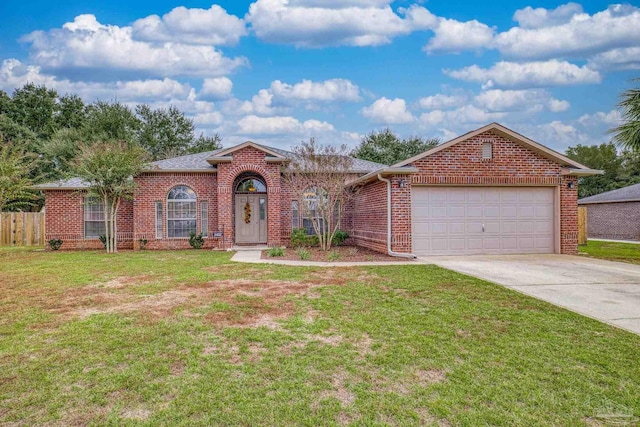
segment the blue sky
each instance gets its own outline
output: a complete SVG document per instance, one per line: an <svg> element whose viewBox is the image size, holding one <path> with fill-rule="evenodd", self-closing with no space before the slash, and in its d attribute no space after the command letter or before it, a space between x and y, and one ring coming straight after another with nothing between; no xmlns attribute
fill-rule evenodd
<svg viewBox="0 0 640 427"><path fill-rule="evenodd" d="M0 89L10 93L27 82L43 83L63 93L78 93L87 101L116 99L131 105L142 102L158 107L176 106L193 118L200 133L221 135L226 146L248 140L285 148L312 137L326 144L344 143L354 147L365 133L389 127L401 136L441 137L444 141L495 120L561 152L577 144L594 144L609 141L606 131L620 121L615 105L620 92L631 85L630 79L640 76L640 7L632 3L583 2L574 3L514 1L472 2L361 0L272 0L203 2L199 1L24 1L4 0L0 5Z"/></svg>

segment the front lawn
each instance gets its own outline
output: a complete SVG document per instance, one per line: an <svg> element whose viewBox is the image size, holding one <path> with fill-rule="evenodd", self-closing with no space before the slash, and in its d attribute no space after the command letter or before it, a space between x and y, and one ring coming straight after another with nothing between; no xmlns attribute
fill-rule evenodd
<svg viewBox="0 0 640 427"><path fill-rule="evenodd" d="M636 244L612 242L589 240L587 245L579 246L579 253L586 256L603 259L638 264L640 264L640 244Z"/></svg>
<svg viewBox="0 0 640 427"><path fill-rule="evenodd" d="M111 256L96 252L41 252L0 249L0 424L84 425L88 424L293 426L302 425L476 425L533 426L601 425L595 416L606 411L640 416L640 337L494 285L433 266L420 265L325 269L231 263L231 254L207 251L129 252Z"/></svg>

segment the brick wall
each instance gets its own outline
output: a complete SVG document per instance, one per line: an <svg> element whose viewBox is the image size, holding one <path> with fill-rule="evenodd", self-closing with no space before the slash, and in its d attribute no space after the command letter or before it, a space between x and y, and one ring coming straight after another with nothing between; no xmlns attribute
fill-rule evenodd
<svg viewBox="0 0 640 427"><path fill-rule="evenodd" d="M46 208L45 215L46 230L45 237L46 241L56 238L64 241L62 249L103 249L103 244L96 238L84 238L84 207L86 192L78 191L45 191ZM118 249L131 249L133 234L133 202L125 200L121 204L117 214L118 234Z"/></svg>
<svg viewBox="0 0 640 427"><path fill-rule="evenodd" d="M408 176L392 176L392 250L399 252L412 252L411 223L411 187L418 185L470 185L487 186L496 185L555 186L560 188L560 253L571 254L577 253L577 184L570 190L567 184L576 178L562 176L560 165L534 152L495 133L489 131L468 139L409 165L419 169L418 173ZM386 189L383 183L373 182L364 187L361 193L362 199L356 203L353 230L359 244L382 252L386 251L385 246L381 245L383 233L386 233ZM482 159L482 144L486 141L492 141L493 155L491 159ZM399 186L400 179L406 179L405 188Z"/></svg>
<svg viewBox="0 0 640 427"><path fill-rule="evenodd" d="M622 240L636 240L640 241L640 202L622 202L620 203L603 203L582 205L587 208L587 228L589 238L617 239Z"/></svg>
<svg viewBox="0 0 640 427"><path fill-rule="evenodd" d="M216 175L211 173L145 173L135 178L137 186L135 191L133 204L134 238L133 244L136 250L139 246L138 239L148 239L147 249L190 249L188 238L167 238L167 197L170 190L177 185L186 185L196 193L197 201L197 232L200 233L202 223L200 203L204 201L208 202L209 237L205 238L204 248L221 248L221 240L212 238L212 232L218 229L217 200L217 184ZM163 218L162 225L163 231L161 240L156 238L156 217L155 204L156 200L163 203Z"/></svg>

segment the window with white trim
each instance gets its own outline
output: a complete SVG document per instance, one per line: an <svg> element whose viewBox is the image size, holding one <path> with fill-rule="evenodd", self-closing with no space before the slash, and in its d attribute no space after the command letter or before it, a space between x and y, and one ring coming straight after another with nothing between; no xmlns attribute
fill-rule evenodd
<svg viewBox="0 0 640 427"><path fill-rule="evenodd" d="M201 205L201 232L203 237L208 237L209 226L208 225L208 201L202 201L200 207Z"/></svg>
<svg viewBox="0 0 640 427"><path fill-rule="evenodd" d="M316 234L314 227L314 219L321 232L327 233L326 227L328 227L321 215L321 210L325 210L327 208L322 204L327 204L328 201L325 189L313 187L308 189L304 192L302 201L303 207L302 224L302 228L310 235Z"/></svg>
<svg viewBox="0 0 640 427"><path fill-rule="evenodd" d="M190 233L197 233L197 200L196 193L190 188L186 186L176 186L169 192L167 200L167 237L172 238L182 238L189 237Z"/></svg>
<svg viewBox="0 0 640 427"><path fill-rule="evenodd" d="M85 196L84 213L84 238L97 238L100 236L105 234L105 214L104 203L100 198L92 196Z"/></svg>
<svg viewBox="0 0 640 427"><path fill-rule="evenodd" d="M163 222L164 224L163 215L163 205L161 201L156 201L155 204L155 211L156 217L155 221L156 235L156 239L162 239L163 237Z"/></svg>

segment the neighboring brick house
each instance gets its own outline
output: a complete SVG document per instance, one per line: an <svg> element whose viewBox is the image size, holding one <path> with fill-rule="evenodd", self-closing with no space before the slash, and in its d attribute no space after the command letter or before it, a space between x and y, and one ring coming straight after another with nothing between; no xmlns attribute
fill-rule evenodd
<svg viewBox="0 0 640 427"><path fill-rule="evenodd" d="M640 241L640 184L636 184L610 191L578 200L579 205L587 208L587 233L589 238L595 238L621 240L635 240Z"/></svg>
<svg viewBox="0 0 640 427"><path fill-rule="evenodd" d="M349 233L354 244L382 252L424 255L492 253L577 253L577 177L598 173L494 122L391 167L354 158L351 187L357 190L356 198L347 206L341 228ZM138 185L132 201L123 203L117 218L119 247L138 249L140 239L148 240L147 249L189 248L187 238L189 231L204 232L207 248L228 249L239 244L287 245L292 228L308 227L308 219L303 217L300 202L302 195L292 193L281 172L292 152L247 142L230 148L153 162L150 169L134 179ZM83 183L77 179L36 186L45 192L47 239L59 238L65 241L64 248L99 248L101 206L89 200Z"/></svg>

